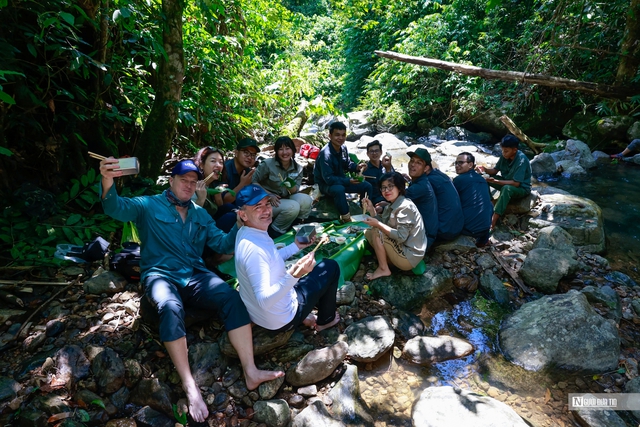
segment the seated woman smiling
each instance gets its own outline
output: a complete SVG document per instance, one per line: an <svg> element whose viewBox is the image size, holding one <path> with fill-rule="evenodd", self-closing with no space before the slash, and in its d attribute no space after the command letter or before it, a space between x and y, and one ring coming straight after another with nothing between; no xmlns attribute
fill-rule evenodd
<svg viewBox="0 0 640 427"><path fill-rule="evenodd" d="M365 232L365 237L374 250L378 263L378 268L373 272L366 275L366 280L372 280L377 278L391 275L389 262L402 270L410 270L417 266L426 253L427 241L422 218L415 204L411 200L404 198L406 182L402 175L396 172L382 174L378 183L382 195L389 204L384 209L380 215L376 216L375 207L370 199L364 198L363 203L370 216L363 221L372 227Z"/></svg>

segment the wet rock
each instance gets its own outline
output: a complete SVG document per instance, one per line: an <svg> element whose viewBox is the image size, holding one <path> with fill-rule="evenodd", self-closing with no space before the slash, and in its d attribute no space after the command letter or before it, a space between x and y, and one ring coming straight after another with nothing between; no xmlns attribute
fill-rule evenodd
<svg viewBox="0 0 640 427"><path fill-rule="evenodd" d="M222 386L228 387L237 381L242 375L242 368L237 364L228 367L225 372L222 378Z"/></svg>
<svg viewBox="0 0 640 427"><path fill-rule="evenodd" d="M241 399L248 394L249 394L249 391L244 380L240 381L237 381L227 388L230 395L238 399Z"/></svg>
<svg viewBox="0 0 640 427"><path fill-rule="evenodd" d="M568 178L583 177L587 175L587 171L583 168L577 163L571 160L562 160L556 163L557 170L561 173L563 177Z"/></svg>
<svg viewBox="0 0 640 427"><path fill-rule="evenodd" d="M604 152L596 150L592 152L592 156L594 160L597 164L611 164L611 159L610 155Z"/></svg>
<svg viewBox="0 0 640 427"><path fill-rule="evenodd" d="M343 305L350 305L355 298L356 292L356 288L354 283L350 281L345 281L344 285L337 291L336 298L336 302L338 306Z"/></svg>
<svg viewBox="0 0 640 427"><path fill-rule="evenodd" d="M259 423L264 423L269 427L284 427L288 425L290 421L290 410L286 401L281 399L275 399L277 400L261 401L256 402L253 407L254 411L254 415L253 420Z"/></svg>
<svg viewBox="0 0 640 427"><path fill-rule="evenodd" d="M639 286L636 282L627 275L619 271L615 271L605 276L606 279L615 284L624 286L633 287Z"/></svg>
<svg viewBox="0 0 640 427"><path fill-rule="evenodd" d="M89 407L93 404L94 405L100 406L101 402L104 405L106 404L101 397L95 393L89 390L85 389L81 389L76 392L73 397L74 401L80 404L81 407ZM96 403L96 402L100 402L100 403Z"/></svg>
<svg viewBox="0 0 640 427"><path fill-rule="evenodd" d="M305 342L304 337L300 332L294 332L288 342L282 347L278 348L273 351L273 359L277 360L280 363L284 363L292 361L297 361L310 351L314 349L314 346Z"/></svg>
<svg viewBox="0 0 640 427"><path fill-rule="evenodd" d="M134 419L125 418L121 418L119 419L115 419L108 421L105 425L105 427L136 427L137 425Z"/></svg>
<svg viewBox="0 0 640 427"><path fill-rule="evenodd" d="M577 256L575 247L573 244L573 237L561 227L557 226L548 226L550 227L545 227L540 230L537 238L533 245L532 249L545 249L558 250L570 255L574 260Z"/></svg>
<svg viewBox="0 0 640 427"><path fill-rule="evenodd" d="M523 279L527 284L544 293L551 293L555 292L559 281L562 277L577 271L579 264L568 254L562 251L547 249L533 249L528 254L522 267L519 272Z"/></svg>
<svg viewBox="0 0 640 427"><path fill-rule="evenodd" d="M529 195L525 197L517 199L512 199L507 206L505 211L505 215L512 214L518 215L527 213L531 211L538 201L539 197L538 193L536 191L532 191Z"/></svg>
<svg viewBox="0 0 640 427"><path fill-rule="evenodd" d="M332 418L323 402L316 400L296 416L293 420L292 427L344 427L345 424Z"/></svg>
<svg viewBox="0 0 640 427"><path fill-rule="evenodd" d="M622 308L620 298L617 292L610 287L605 285L599 288L592 286L587 286L580 290L586 296L588 301L592 303L600 303L605 305L609 310L607 314L607 318L611 318L618 323L622 316Z"/></svg>
<svg viewBox="0 0 640 427"><path fill-rule="evenodd" d="M478 286L478 278L474 275L462 274L458 274L453 278L453 283L456 288L463 290L467 292L475 292Z"/></svg>
<svg viewBox="0 0 640 427"><path fill-rule="evenodd" d="M434 245L434 249L436 253L443 253L452 251L457 250L461 253L465 253L477 249L475 245L475 239L468 236L461 235L455 239L448 242L438 243Z"/></svg>
<svg viewBox="0 0 640 427"><path fill-rule="evenodd" d="M486 270L486 269L490 269L496 266L497 265L493 256L487 253L480 255L476 260L476 264L482 268Z"/></svg>
<svg viewBox="0 0 640 427"><path fill-rule="evenodd" d="M134 418L138 426L153 427L175 427L175 422L170 418L166 415L146 405L134 414Z"/></svg>
<svg viewBox="0 0 640 427"><path fill-rule="evenodd" d="M501 280L490 271L482 274L480 278L480 287L483 292L490 298L502 305L508 305L509 301L509 294L507 290Z"/></svg>
<svg viewBox="0 0 640 427"><path fill-rule="evenodd" d="M44 343L47 337L45 331L36 331L30 335L23 341L22 346L24 350L30 353L35 353Z"/></svg>
<svg viewBox="0 0 640 427"><path fill-rule="evenodd" d="M348 365L344 373L341 378L327 395L333 400L332 412L335 418L347 425L356 425L368 427L373 427L374 423L373 418L369 412L370 410L360 395L360 391L358 375L358 368L354 365Z"/></svg>
<svg viewBox="0 0 640 427"><path fill-rule="evenodd" d="M596 165L588 145L581 141L576 139L568 139L565 148L562 158L565 161L571 161L577 164L585 170L594 168Z"/></svg>
<svg viewBox="0 0 640 427"><path fill-rule="evenodd" d="M331 346L311 351L306 355L295 365L290 368L286 374L286 381L293 386L304 386L318 382L328 377L342 362L345 358L349 347L346 342L340 341Z"/></svg>
<svg viewBox="0 0 640 427"><path fill-rule="evenodd" d="M452 289L452 276L450 272L443 268L436 266L427 265L425 273L419 276L412 276L393 274L389 276L376 279L371 282L369 287L373 293L380 296L391 305L404 310L411 310L422 305L427 300L448 291Z"/></svg>
<svg viewBox="0 0 640 427"><path fill-rule="evenodd" d="M301 387L297 390L297 393L301 395L301 396L308 397L316 396L318 391L316 386L317 385L313 384L312 385Z"/></svg>
<svg viewBox="0 0 640 427"><path fill-rule="evenodd" d="M17 393L19 392L22 387L19 383L8 377L0 376L0 402L9 401L17 397Z"/></svg>
<svg viewBox="0 0 640 427"><path fill-rule="evenodd" d="M126 404L129 400L130 394L128 387L123 387L114 393L110 397L111 403L119 410L117 411L123 412Z"/></svg>
<svg viewBox="0 0 640 427"><path fill-rule="evenodd" d="M39 395L34 398L31 403L31 406L36 408L50 415L66 412L71 412L72 409L67 401L67 396L62 397L54 393L43 395Z"/></svg>
<svg viewBox="0 0 640 427"><path fill-rule="evenodd" d="M49 321L48 321L45 326L46 330L46 336L49 337L55 337L57 336L64 331L65 327L65 323L62 321L58 319L54 319Z"/></svg>
<svg viewBox="0 0 640 427"><path fill-rule="evenodd" d="M536 176L545 175L550 175L556 173L556 163L551 154L547 153L540 153L533 158L530 162L532 171L532 175Z"/></svg>
<svg viewBox="0 0 640 427"><path fill-rule="evenodd" d="M285 380L285 377L280 377L273 380L261 383L258 388L258 392L261 399L266 400L272 399L276 395L278 391L281 387Z"/></svg>
<svg viewBox="0 0 640 427"><path fill-rule="evenodd" d="M305 401L304 397L300 395L296 394L293 395L289 397L288 403L291 407L298 408L302 407L304 405Z"/></svg>
<svg viewBox="0 0 640 427"><path fill-rule="evenodd" d="M285 344L293 333L293 330L276 334L263 328L257 326L253 328L253 340L254 356L258 356L268 352ZM238 358L236 350L231 344L228 338L228 334L225 332L219 342L220 348L223 354L230 357Z"/></svg>
<svg viewBox="0 0 640 427"><path fill-rule="evenodd" d="M18 422L20 426L37 427L46 427L49 425L48 420L49 416L45 413L32 407L27 407L26 409L22 410L17 418Z"/></svg>
<svg viewBox="0 0 640 427"><path fill-rule="evenodd" d="M90 294L99 295L103 293L110 295L124 291L128 282L119 274L113 271L105 271L103 273L91 278L84 282L83 287L85 293Z"/></svg>
<svg viewBox="0 0 640 427"><path fill-rule="evenodd" d="M599 316L588 303L584 295L571 289L567 294L545 296L538 300L527 303L503 321L499 333L500 345L506 357L514 363L528 370L538 371L542 369L555 367L574 371L597 372L611 371L617 367L620 350L620 343L618 333L614 323Z"/></svg>
<svg viewBox="0 0 640 427"><path fill-rule="evenodd" d="M411 416L414 427L464 426L485 427L524 427L528 426L515 411L505 404L487 396L482 396L470 391L446 386L441 387L429 387L424 390L414 404Z"/></svg>
<svg viewBox="0 0 640 427"><path fill-rule="evenodd" d="M363 319L350 325L344 332L347 337L348 349L348 355L353 359L360 362L371 362L377 360L391 348L395 338L395 334L393 329L387 318L380 316L371 316Z"/></svg>
<svg viewBox="0 0 640 427"><path fill-rule="evenodd" d="M414 314L402 310L398 310L397 314L391 318L391 323L395 331L401 335L406 341L417 336L423 335L425 330L425 326L421 319Z"/></svg>
<svg viewBox="0 0 640 427"><path fill-rule="evenodd" d="M571 411L574 416L581 425L585 425L591 427L627 427L628 425L614 410L590 409L579 409Z"/></svg>
<svg viewBox="0 0 640 427"><path fill-rule="evenodd" d="M605 249L605 238L603 226L602 213L600 207L591 200L568 194L555 193L540 195L540 204L535 207L536 217L529 220L529 226L542 228L553 225L560 226L572 236L574 245L587 252L600 253Z"/></svg>
<svg viewBox="0 0 640 427"><path fill-rule="evenodd" d="M470 354L474 351L473 345L462 339L449 336L444 336L428 337L422 336L413 338L405 344L402 354L404 358L415 364L426 366L447 360L464 357Z"/></svg>
<svg viewBox="0 0 640 427"><path fill-rule="evenodd" d="M161 382L156 378L150 378L148 379L142 379L137 386L131 393L130 401L135 404L141 406L148 406L165 414L171 415L173 414L172 405L173 400L171 390L167 385Z"/></svg>
<svg viewBox="0 0 640 427"><path fill-rule="evenodd" d="M55 356L55 359L57 371L57 377L59 381L64 381L68 386L70 382L76 382L89 376L90 363L80 347L75 345L70 345L64 347L57 352Z"/></svg>
<svg viewBox="0 0 640 427"><path fill-rule="evenodd" d="M105 348L105 350L99 353L92 361L91 366L95 379L101 391L111 394L121 388L124 383L125 373L125 366L118 354L110 348Z"/></svg>
<svg viewBox="0 0 640 427"><path fill-rule="evenodd" d="M189 346L189 364L194 378L198 386L210 386L216 378L223 372L227 364L226 357L221 353L219 343L199 343Z"/></svg>
<svg viewBox="0 0 640 427"><path fill-rule="evenodd" d="M125 385L129 388L135 387L142 377L142 368L137 360L133 359L127 359L124 361L125 371Z"/></svg>
<svg viewBox="0 0 640 427"><path fill-rule="evenodd" d="M640 393L640 377L635 377L626 383L624 388L624 392L627 393ZM640 420L640 410L634 410L636 411L631 411L635 418L639 420Z"/></svg>

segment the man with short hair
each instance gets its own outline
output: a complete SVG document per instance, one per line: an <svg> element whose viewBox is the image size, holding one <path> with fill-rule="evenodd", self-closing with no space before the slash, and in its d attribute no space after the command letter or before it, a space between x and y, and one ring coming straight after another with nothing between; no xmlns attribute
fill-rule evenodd
<svg viewBox="0 0 640 427"><path fill-rule="evenodd" d="M411 178L411 183L406 191L405 197L411 200L417 207L422 217L427 239L427 252L436 239L438 230L438 203L432 186L426 174L427 168L431 163L431 157L427 150L422 148L418 148L413 152L407 153L410 158L408 166L409 177Z"/></svg>
<svg viewBox="0 0 640 427"><path fill-rule="evenodd" d="M464 218L464 226L461 234L470 236L476 238L476 246L481 247L486 245L489 238L493 209L487 183L475 170L475 158L470 152L463 152L457 156L455 163L455 169L458 176L453 179L453 183L459 195Z"/></svg>
<svg viewBox="0 0 640 427"><path fill-rule="evenodd" d="M459 236L464 225L464 219L459 196L450 178L444 173L439 170L432 167L431 158L427 151L428 159L426 169L426 175L430 182L437 200L438 210L438 224L437 241L449 241L454 239Z"/></svg>
<svg viewBox="0 0 640 427"><path fill-rule="evenodd" d="M372 202L375 205L385 200L380 191L378 183L380 177L386 173L394 172L394 169L391 163L392 156L388 155L382 156L382 145L378 140L374 140L366 145L366 152L369 159L367 163L366 174L367 176L366 181L370 183L372 187L372 192L369 196L369 198Z"/></svg>
<svg viewBox="0 0 640 427"><path fill-rule="evenodd" d="M340 274L339 266L335 260L327 259L316 265L315 252L310 252L286 270L284 261L314 242L302 243L297 240L278 250L268 234L268 229L272 219L272 207L269 200L269 196L262 187L252 184L242 189L237 196L242 206L237 214L245 224L238 233L235 248L235 263L241 298L244 302L253 322L267 329L282 332L289 330L302 323L319 331L333 326L341 320L336 310L336 295ZM317 317L310 313L315 306L319 307Z"/></svg>
<svg viewBox="0 0 640 427"><path fill-rule="evenodd" d="M360 172L366 170L367 166L363 163L359 165L352 161L344 144L346 140L346 126L341 122L333 122L329 128L329 143L321 149L314 166L314 180L318 185L321 193L330 197L334 202L340 215L340 219L344 223L351 221L346 193L358 193L362 197L367 193L372 194L372 187L370 183L347 177L345 172Z"/></svg>
<svg viewBox="0 0 640 427"><path fill-rule="evenodd" d="M203 178L201 172L192 160L183 160L174 167L169 182L171 186L160 195L129 198L119 197L114 186L114 178L123 175L118 166L118 159L108 158L100 162L102 206L106 214L123 222L132 221L136 224L141 241L140 280L144 287L146 297L159 315L159 334L179 375L189 403L189 413L196 422L204 422L209 412L191 372L188 359L185 321L185 305L219 312L224 322L231 343L237 351L243 368L248 389L256 389L262 382L281 377L285 373L258 370L253 359L251 321L238 293L213 273L206 268L201 257L205 244L218 253L232 252L237 231L237 224L228 235L219 230L208 213L192 201L197 182Z"/></svg>
<svg viewBox="0 0 640 427"><path fill-rule="evenodd" d="M494 168L487 168L483 166L477 166L479 172L486 174L485 178L491 187L498 189L500 191L500 195L495 205L491 223L491 229L493 230L499 218L503 215L510 200L526 197L530 194L531 186L531 168L530 161L523 152L519 150L519 139L515 136L511 134L507 134L501 141L501 146L502 154Z"/></svg>

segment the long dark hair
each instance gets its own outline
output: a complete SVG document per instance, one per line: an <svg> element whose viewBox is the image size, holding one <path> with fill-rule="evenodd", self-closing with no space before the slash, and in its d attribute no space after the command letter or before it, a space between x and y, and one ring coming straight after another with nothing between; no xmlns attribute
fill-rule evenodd
<svg viewBox="0 0 640 427"><path fill-rule="evenodd" d="M217 148L211 146L207 146L200 149L193 158L195 165L199 168L202 173L204 173L204 164L209 155L214 153L218 153L221 155L223 163L223 168L221 172L218 180L213 182L219 181L226 182L227 180L226 167L224 167L225 157L223 151Z"/></svg>
<svg viewBox="0 0 640 427"><path fill-rule="evenodd" d="M274 145L275 154L275 158L278 163L283 170L285 168L282 164L277 152L281 147L285 146L291 148L292 152L292 156L291 160L295 170L297 168L297 164L295 160L296 147L293 141L290 137L286 136L282 136L277 138Z"/></svg>

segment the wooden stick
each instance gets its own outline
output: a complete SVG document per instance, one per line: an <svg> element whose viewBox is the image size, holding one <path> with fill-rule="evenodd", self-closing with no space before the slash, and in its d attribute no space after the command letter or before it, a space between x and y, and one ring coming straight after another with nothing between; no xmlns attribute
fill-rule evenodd
<svg viewBox="0 0 640 427"><path fill-rule="evenodd" d="M215 171L213 172L206 177L204 178L204 182L207 183L207 182L210 178L214 176L214 174L215 174L219 173Z"/></svg>
<svg viewBox="0 0 640 427"><path fill-rule="evenodd" d="M73 282L59 282L37 281L15 280L0 280L0 284L17 285L34 285L57 286L65 286L75 283Z"/></svg>
<svg viewBox="0 0 640 427"><path fill-rule="evenodd" d="M88 153L90 157L94 158L95 159L102 160L106 159L106 157L89 151Z"/></svg>
<svg viewBox="0 0 640 427"><path fill-rule="evenodd" d="M364 199L367 199L368 194L366 191L365 194L363 201L362 200L363 210L362 215L365 215L367 210L366 205L364 202Z"/></svg>
<svg viewBox="0 0 640 427"><path fill-rule="evenodd" d="M494 257L505 271L507 272L520 288L524 292L528 294L532 294L532 292L522 281L519 277L517 272L509 266L506 262L497 252L495 248L491 247L490 251Z"/></svg>
<svg viewBox="0 0 640 427"><path fill-rule="evenodd" d="M361 175L366 179L375 179L377 178L373 176Z"/></svg>
<svg viewBox="0 0 640 427"><path fill-rule="evenodd" d="M321 237L320 241L318 243L315 247L311 252L316 252L316 251L320 245L321 247L321 245L329 242L329 238L327 234L326 236Z"/></svg>

